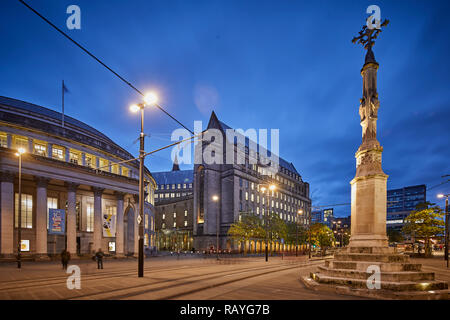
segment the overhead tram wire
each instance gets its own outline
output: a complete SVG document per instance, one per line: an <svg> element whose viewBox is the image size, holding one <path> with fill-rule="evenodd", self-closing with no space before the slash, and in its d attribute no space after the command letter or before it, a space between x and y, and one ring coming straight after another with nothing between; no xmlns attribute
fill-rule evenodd
<svg viewBox="0 0 450 320"><path fill-rule="evenodd" d="M185 142L188 143L193 143L193 139L197 138L202 136L206 131L206 130L198 134L182 140L173 143L157 149L149 152L145 152L144 156L151 155L155 153L166 149L171 147ZM139 160L139 156L138 158L134 158L117 162L115 162L110 165L101 166L94 168L93 169L97 172L102 169L104 168L108 168L112 165L114 165L126 163L134 161ZM199 141L204 141L202 140L204 139L200 138Z"/></svg>
<svg viewBox="0 0 450 320"><path fill-rule="evenodd" d="M33 8L23 0L17 0L24 5L43 20L81 49L99 63L121 80L138 93L142 96L145 96L141 91L134 86L128 81L107 65L98 58L88 50L68 35L54 24ZM155 103L155 106L176 122L192 134L195 132L189 129L173 116L165 110L159 105Z"/></svg>

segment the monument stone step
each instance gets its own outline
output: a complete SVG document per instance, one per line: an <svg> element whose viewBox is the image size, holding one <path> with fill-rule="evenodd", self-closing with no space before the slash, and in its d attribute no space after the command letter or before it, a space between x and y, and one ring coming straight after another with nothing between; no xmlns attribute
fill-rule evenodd
<svg viewBox="0 0 450 320"><path fill-rule="evenodd" d="M380 281L380 288L385 290L400 291L421 291L440 290L444 290L448 289L448 285L446 282L434 280L426 280L421 282L407 281L398 282L392 281ZM336 285L343 285L355 288L359 288L368 289L367 280L361 279L356 279L341 277L336 277L325 275L319 272L315 273L311 273L311 278L320 283Z"/></svg>
<svg viewBox="0 0 450 320"><path fill-rule="evenodd" d="M381 281L395 282L410 281L435 280L434 273L430 272L414 271L399 271L395 272L381 272L380 277ZM362 279L367 280L374 273L365 271L348 269L334 269L328 268L324 266L319 266L319 269L322 274L334 277L348 278L357 279Z"/></svg>
<svg viewBox="0 0 450 320"><path fill-rule="evenodd" d="M408 263L390 263L367 261L340 261L332 260L330 261L325 261L325 266L332 269L347 269L363 271L367 271L370 266L376 265L380 267L380 272L389 272L412 271L421 271L422 264Z"/></svg>
<svg viewBox="0 0 450 320"><path fill-rule="evenodd" d="M335 260L340 261L356 261L379 262L384 262L388 263L393 262L409 262L410 257L406 255L393 253L389 254L357 253L336 253L334 256Z"/></svg>
<svg viewBox="0 0 450 320"><path fill-rule="evenodd" d="M339 253L360 253L379 254L392 254L396 253L395 248L389 247L345 247L340 249Z"/></svg>

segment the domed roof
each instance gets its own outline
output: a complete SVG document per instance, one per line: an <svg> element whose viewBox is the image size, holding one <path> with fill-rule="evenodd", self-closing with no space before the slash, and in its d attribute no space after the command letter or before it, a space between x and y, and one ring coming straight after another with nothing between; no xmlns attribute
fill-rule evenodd
<svg viewBox="0 0 450 320"><path fill-rule="evenodd" d="M37 105L8 97L0 96L0 121L14 123L26 127L42 131L95 147L124 159L129 159L134 158L131 154L114 142L104 134L90 126L78 120L64 114L64 120L65 126L62 128L62 113Z"/></svg>

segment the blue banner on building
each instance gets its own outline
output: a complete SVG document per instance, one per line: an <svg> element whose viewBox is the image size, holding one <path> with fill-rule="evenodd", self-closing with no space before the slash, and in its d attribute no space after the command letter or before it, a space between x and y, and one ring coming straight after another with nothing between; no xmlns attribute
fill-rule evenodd
<svg viewBox="0 0 450 320"><path fill-rule="evenodd" d="M49 228L48 233L51 234L55 234L64 235L65 233L65 210L63 209L49 209Z"/></svg>

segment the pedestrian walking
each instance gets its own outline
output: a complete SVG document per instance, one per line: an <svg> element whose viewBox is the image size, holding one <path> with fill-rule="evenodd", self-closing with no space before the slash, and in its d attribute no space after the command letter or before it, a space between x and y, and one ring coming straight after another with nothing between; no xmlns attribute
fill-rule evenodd
<svg viewBox="0 0 450 320"><path fill-rule="evenodd" d="M61 253L61 258L62 266L64 270L67 270L68 263L70 260L70 252L68 252L65 248Z"/></svg>
<svg viewBox="0 0 450 320"><path fill-rule="evenodd" d="M99 248L95 255L95 257L97 261L98 270L99 269L103 269L103 260L104 254L101 248Z"/></svg>

